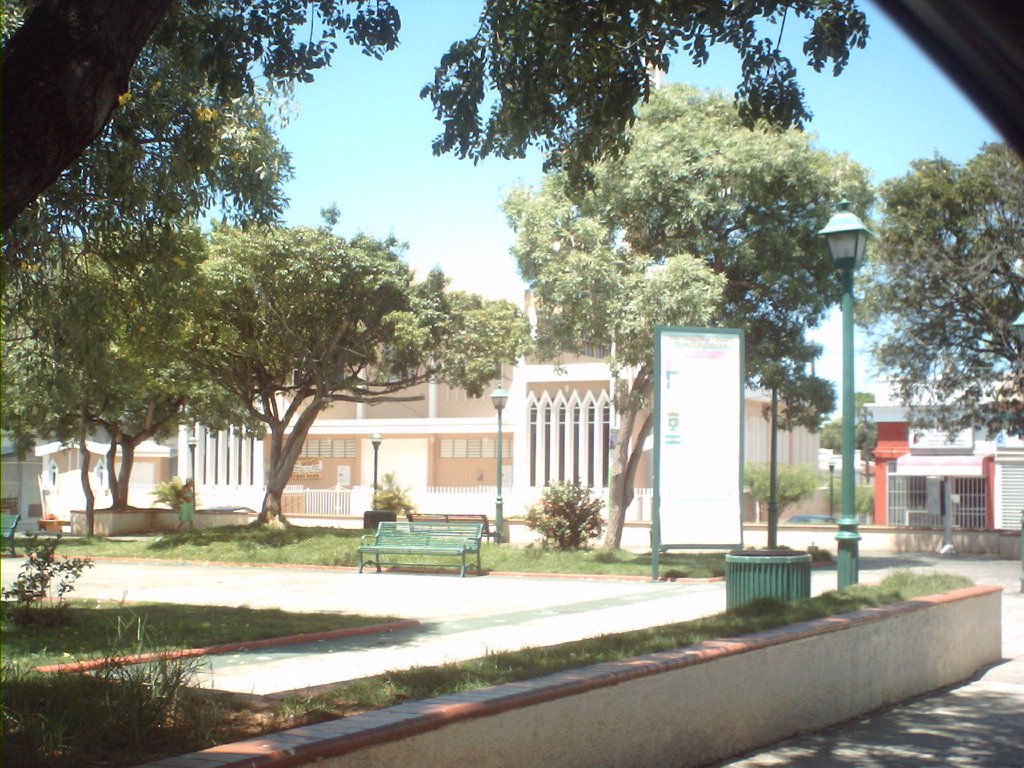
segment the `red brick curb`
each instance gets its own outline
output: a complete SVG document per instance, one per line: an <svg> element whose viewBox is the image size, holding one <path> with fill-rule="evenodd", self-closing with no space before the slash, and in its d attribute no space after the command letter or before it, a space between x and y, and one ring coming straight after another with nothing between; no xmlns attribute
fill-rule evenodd
<svg viewBox="0 0 1024 768"><path fill-rule="evenodd" d="M401 620L391 622L337 630L333 630L222 644L199 648L181 649L169 651L130 655L116 658L102 658L36 667L35 671L43 673L72 672L80 672L89 671L119 664L132 664L143 663L160 659L173 659L227 653L236 651L278 646L388 632L419 626L420 622L413 620Z"/></svg>

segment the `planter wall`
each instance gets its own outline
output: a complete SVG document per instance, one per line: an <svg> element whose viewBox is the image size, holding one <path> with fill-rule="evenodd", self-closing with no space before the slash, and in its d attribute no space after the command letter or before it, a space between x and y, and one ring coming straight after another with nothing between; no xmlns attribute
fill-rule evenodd
<svg viewBox="0 0 1024 768"><path fill-rule="evenodd" d="M177 514L165 509L148 509L112 511L108 509L94 511L94 533L98 536L141 535L176 530L179 520ZM255 518L255 513L240 511L209 511L199 510L195 516L195 528L206 528L233 525L247 525ZM72 511L70 525L72 534L84 536L87 532L86 516L84 511Z"/></svg>
<svg viewBox="0 0 1024 768"><path fill-rule="evenodd" d="M802 732L816 730L965 679L1001 657L1001 588L974 587L956 592L746 636L555 674L547 677L468 693L449 695L213 748L190 756L150 764L155 767L200 763L206 768L316 765L320 768L382 768L399 765L472 764L492 767L549 766L561 768L642 765L646 768L698 766L752 750Z"/></svg>

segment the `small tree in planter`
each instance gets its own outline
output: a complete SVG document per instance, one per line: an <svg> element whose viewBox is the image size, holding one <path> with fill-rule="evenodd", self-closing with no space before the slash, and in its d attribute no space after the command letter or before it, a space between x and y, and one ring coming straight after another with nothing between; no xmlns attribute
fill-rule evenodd
<svg viewBox="0 0 1024 768"><path fill-rule="evenodd" d="M383 475L373 498L372 508L376 511L391 511L409 518L417 509L416 505L412 500L410 489L404 488L398 484L395 473L391 472Z"/></svg>
<svg viewBox="0 0 1024 768"><path fill-rule="evenodd" d="M604 520L601 514L603 500L592 495L590 490L577 483L572 484L559 482L545 486L541 501L530 509L526 517L526 524L528 528L541 534L545 544L552 543L560 550L571 550L578 549L601 534L604 527Z"/></svg>

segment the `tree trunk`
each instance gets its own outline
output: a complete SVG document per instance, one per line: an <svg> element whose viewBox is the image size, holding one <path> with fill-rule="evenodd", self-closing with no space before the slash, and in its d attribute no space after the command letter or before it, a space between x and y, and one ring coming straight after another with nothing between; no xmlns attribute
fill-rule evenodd
<svg viewBox="0 0 1024 768"><path fill-rule="evenodd" d="M4 231L100 134L118 105L119 97L128 91L129 73L159 21L164 17L173 0L138 0L128 3L118 0L43 0L32 10L21 27L3 48L3 200L2 223Z"/></svg>
<svg viewBox="0 0 1024 768"><path fill-rule="evenodd" d="M91 486L90 474L91 455L87 446L88 423L83 409L81 421L80 444L80 450L82 454L81 482L86 502L85 514L86 518L86 532L89 537L93 536L95 532L95 498Z"/></svg>
<svg viewBox="0 0 1024 768"><path fill-rule="evenodd" d="M115 485L111 487L112 499L112 506L118 508L124 508L128 506L128 498L131 472L133 467L136 442L129 436L122 435L119 441L122 455L121 465L117 473Z"/></svg>
<svg viewBox="0 0 1024 768"><path fill-rule="evenodd" d="M287 419L270 423L271 437L270 458L266 493L261 511L257 519L257 523L264 524L274 521L284 522L281 506L281 497L294 468L310 429L327 402L323 397L313 397L300 412L291 431L286 436Z"/></svg>
<svg viewBox="0 0 1024 768"><path fill-rule="evenodd" d="M653 417L649 412L640 417L635 411L625 410L621 415L620 433L613 466L609 498L609 518L604 543L605 548L619 548L621 544L626 510L634 499L635 478L641 455L643 444L653 427ZM636 430L637 418L641 418L640 429Z"/></svg>
<svg viewBox="0 0 1024 768"><path fill-rule="evenodd" d="M111 494L111 508L117 508L117 500L115 495L115 491L117 484L117 475L115 470L115 466L118 443L115 436L111 434L107 457L107 464L106 468L108 480L108 488Z"/></svg>

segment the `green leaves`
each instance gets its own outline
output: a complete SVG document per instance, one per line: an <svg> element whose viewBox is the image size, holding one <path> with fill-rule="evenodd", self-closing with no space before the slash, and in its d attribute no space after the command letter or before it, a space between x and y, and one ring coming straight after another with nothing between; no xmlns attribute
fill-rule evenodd
<svg viewBox="0 0 1024 768"><path fill-rule="evenodd" d="M985 427L992 433L1024 431L1024 408L1022 403L1024 347L1009 328L1024 307L1024 163L1004 144L990 144L962 167L940 156L913 162L911 173L883 184L884 218L878 242L868 249L870 267L863 276L864 295L859 322L876 325L872 350L903 404L926 407L917 415L923 422L950 430Z"/></svg>
<svg viewBox="0 0 1024 768"><path fill-rule="evenodd" d="M742 72L736 95L740 116L747 127L764 120L781 127L799 126L810 117L790 59L771 41L758 38L758 29L765 23L784 25L788 15L813 22L802 50L818 72L831 61L836 75L845 67L852 49L865 46L869 26L854 0L824 3L813 0L779 3L741 3L728 0L700 3L647 0L619 5L579 2L543 3L509 3L504 0L486 0L476 35L453 44L437 66L433 80L420 94L430 100L445 129L434 143L435 154L450 152L475 161L492 154L502 157L522 157L531 143L547 154L546 171L564 170L572 182L592 181L590 165L601 159L618 156L627 148L625 133L635 120L635 108L653 96L651 68L668 71L674 56L683 55L699 66L705 64L714 45L730 46L740 55ZM483 103L489 103L489 115L482 116Z"/></svg>

